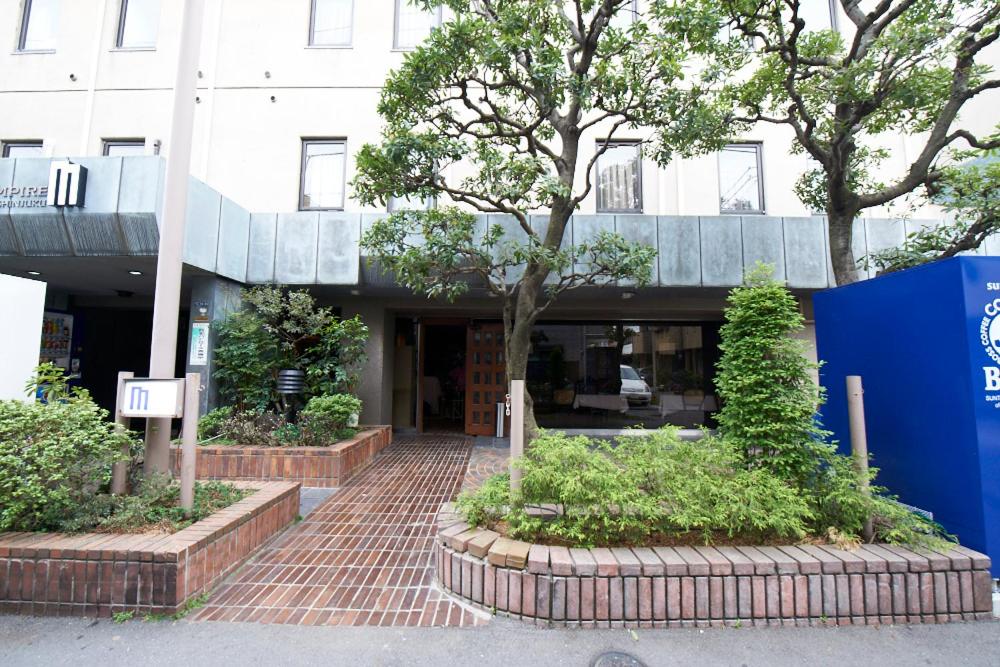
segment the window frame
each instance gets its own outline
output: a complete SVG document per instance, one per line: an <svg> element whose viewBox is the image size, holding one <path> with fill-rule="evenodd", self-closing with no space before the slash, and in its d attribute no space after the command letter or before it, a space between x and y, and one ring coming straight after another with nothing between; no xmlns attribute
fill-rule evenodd
<svg viewBox="0 0 1000 667"><path fill-rule="evenodd" d="M44 152L44 141L40 140L12 140L0 142L0 157L5 158L10 158L10 147L36 147L41 148ZM12 158L15 159L23 159L21 158Z"/></svg>
<svg viewBox="0 0 1000 667"><path fill-rule="evenodd" d="M116 31L115 49L126 51L155 51L157 46L127 46L123 45L124 32L129 0L120 0L120 7L117 32ZM159 28L157 29L157 43L158 41Z"/></svg>
<svg viewBox="0 0 1000 667"><path fill-rule="evenodd" d="M595 183L596 189L596 198L595 209L597 214L642 214L644 208L643 173L643 163L641 151L641 140L620 139L607 142L607 147L602 154L597 157L594 166L596 173ZM600 183L601 176L600 165L601 159L609 149L622 146L633 146L636 150L638 162L637 183L638 200L639 205L637 209L621 209L602 207L602 199ZM597 150L604 146L605 142L598 140L597 145Z"/></svg>
<svg viewBox="0 0 1000 667"><path fill-rule="evenodd" d="M401 4L408 0L394 0L394 17L393 32L392 51L411 51L415 49L415 46L407 47L399 46L399 19ZM443 7L439 5L435 10L436 16L436 22L431 28L441 27L443 20Z"/></svg>
<svg viewBox="0 0 1000 667"><path fill-rule="evenodd" d="M351 7L350 20L350 38L345 44L319 44L315 43L315 19L317 0L310 0L310 11L309 26L307 38L307 48L326 49L348 49L353 48L354 25L355 13L355 0L350 0Z"/></svg>
<svg viewBox="0 0 1000 667"><path fill-rule="evenodd" d="M102 156L106 157L110 157L109 150L114 147L123 146L137 146L142 147L145 151L146 143L144 138L114 138L112 139L102 139ZM119 158L123 156L115 156Z"/></svg>
<svg viewBox="0 0 1000 667"><path fill-rule="evenodd" d="M727 144L717 153L717 183L719 195L719 207L720 215L766 215L766 203L764 185L763 160L763 141L740 141ZM757 173L757 186L760 209L750 209L742 210L722 208L722 183L721 156L723 152L731 147L742 147L751 145L755 150Z"/></svg>
<svg viewBox="0 0 1000 667"><path fill-rule="evenodd" d="M298 205L298 211L308 212L317 211L345 211L347 195L346 189L347 181L347 137L303 137L301 141L300 154L300 171ZM343 146L343 177L342 200L340 206L335 207L323 206L325 207L304 206L306 169L307 147L311 144L320 144L324 145L339 144Z"/></svg>
<svg viewBox="0 0 1000 667"><path fill-rule="evenodd" d="M33 0L24 0L22 7L20 28L18 36L17 48L14 53L56 53L56 48L46 49L29 49L25 47L32 9Z"/></svg>

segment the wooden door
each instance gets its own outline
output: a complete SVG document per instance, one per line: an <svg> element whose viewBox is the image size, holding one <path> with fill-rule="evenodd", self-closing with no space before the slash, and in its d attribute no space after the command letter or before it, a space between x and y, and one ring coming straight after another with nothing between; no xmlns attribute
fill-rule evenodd
<svg viewBox="0 0 1000 667"><path fill-rule="evenodd" d="M471 324L467 330L466 384L465 401L465 432L470 435L479 435L490 436L495 435L497 402L504 403L507 390L505 371L505 359L502 323Z"/></svg>

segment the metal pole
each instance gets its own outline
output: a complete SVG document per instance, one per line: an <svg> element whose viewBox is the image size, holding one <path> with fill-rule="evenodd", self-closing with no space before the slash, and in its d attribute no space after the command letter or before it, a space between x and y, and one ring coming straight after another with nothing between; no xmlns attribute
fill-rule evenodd
<svg viewBox="0 0 1000 667"><path fill-rule="evenodd" d="M127 491L128 458L132 455L126 444L122 449L123 460L117 462L113 465L112 474L111 492L115 495L124 495ZM118 373L118 379L115 410L115 423L128 430L130 424L130 419L122 415L122 408L124 397L124 384L126 379L134 378L134 372L123 371Z"/></svg>
<svg viewBox="0 0 1000 667"><path fill-rule="evenodd" d="M175 83L169 150L167 155L156 279L150 361L150 378L173 378L175 374L184 233L191 159L197 84L197 72L202 29L204 0L185 0ZM144 471L146 475L169 472L170 419L148 419L146 426Z"/></svg>
<svg viewBox="0 0 1000 667"><path fill-rule="evenodd" d="M182 424L182 441L180 475L180 481L181 485L180 496L181 507L185 510L185 515L190 516L194 501L194 489L196 466L196 456L197 428L199 416L200 373L188 373L185 378L184 395L184 410Z"/></svg>
<svg viewBox="0 0 1000 667"><path fill-rule="evenodd" d="M869 462L866 433L864 410L863 389L861 376L847 376L846 381L848 400L849 426L853 459L859 478L862 491L866 496L870 496L869 483ZM869 516L865 522L863 529L863 537L866 542L870 542L873 538L873 528L872 521Z"/></svg>
<svg viewBox="0 0 1000 667"><path fill-rule="evenodd" d="M511 461L522 456L524 449L524 380L511 380L511 405L510 450ZM510 470L511 488L512 492L520 489L521 479L521 471L511 464Z"/></svg>

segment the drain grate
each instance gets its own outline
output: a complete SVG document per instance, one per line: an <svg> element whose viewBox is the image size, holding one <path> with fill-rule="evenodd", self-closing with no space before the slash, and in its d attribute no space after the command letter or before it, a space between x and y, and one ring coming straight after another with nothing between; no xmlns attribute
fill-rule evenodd
<svg viewBox="0 0 1000 667"><path fill-rule="evenodd" d="M592 663L592 667L647 667L644 663L634 656L627 653L616 651L611 651L600 654L596 657Z"/></svg>

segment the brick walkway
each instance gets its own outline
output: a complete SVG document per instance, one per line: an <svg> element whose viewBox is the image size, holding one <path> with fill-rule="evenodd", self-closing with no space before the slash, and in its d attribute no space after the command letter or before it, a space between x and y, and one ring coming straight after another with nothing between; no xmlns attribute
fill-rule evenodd
<svg viewBox="0 0 1000 667"><path fill-rule="evenodd" d="M509 448L500 448L488 446L475 446L472 450L468 466L462 485L462 490L472 490L477 489L491 476L509 471L509 464L510 452Z"/></svg>
<svg viewBox="0 0 1000 667"><path fill-rule="evenodd" d="M376 458L373 463L220 587L194 619L316 625L452 626L481 624L485 621L445 596L433 583L433 540L436 529L435 517L440 505L454 497L466 471L471 448L468 439L452 436L397 437L395 443Z"/></svg>

